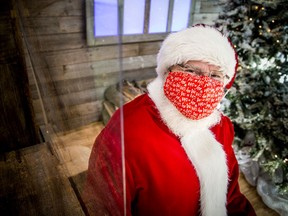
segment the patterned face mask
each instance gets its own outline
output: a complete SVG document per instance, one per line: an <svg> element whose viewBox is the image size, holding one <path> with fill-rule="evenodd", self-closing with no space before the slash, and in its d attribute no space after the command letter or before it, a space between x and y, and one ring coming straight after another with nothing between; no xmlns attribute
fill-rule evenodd
<svg viewBox="0 0 288 216"><path fill-rule="evenodd" d="M216 108L222 98L224 94L224 90L223 83L219 81L213 79L207 76L199 76L183 72L170 72L167 77L164 86L164 92L166 96L179 111L185 116L193 120L198 120L206 117L210 115Z"/></svg>

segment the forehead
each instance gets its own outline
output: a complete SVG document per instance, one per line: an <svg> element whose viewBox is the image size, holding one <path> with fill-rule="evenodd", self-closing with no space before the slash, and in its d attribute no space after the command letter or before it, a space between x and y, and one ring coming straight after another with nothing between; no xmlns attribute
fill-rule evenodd
<svg viewBox="0 0 288 216"><path fill-rule="evenodd" d="M209 63L207 62L196 60L189 60L191 61L187 61L186 64L192 65L200 68L209 68L211 70L220 70L220 67Z"/></svg>

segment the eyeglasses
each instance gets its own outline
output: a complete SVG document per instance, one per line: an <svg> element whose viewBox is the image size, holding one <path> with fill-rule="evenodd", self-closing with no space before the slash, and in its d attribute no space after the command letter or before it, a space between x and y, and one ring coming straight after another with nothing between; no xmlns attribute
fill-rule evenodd
<svg viewBox="0 0 288 216"><path fill-rule="evenodd" d="M207 76L212 78L213 79L217 80L221 82L224 82L224 78L229 79L230 77L222 72L217 70L206 71L202 71L201 68L198 67L190 64L178 64L169 68L168 70L171 72L172 67L177 66L175 67L179 67L181 71L194 74L198 76Z"/></svg>

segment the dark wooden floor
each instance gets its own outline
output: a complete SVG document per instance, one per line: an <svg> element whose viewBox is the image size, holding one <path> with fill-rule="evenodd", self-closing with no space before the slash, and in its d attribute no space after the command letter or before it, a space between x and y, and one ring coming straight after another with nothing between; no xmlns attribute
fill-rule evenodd
<svg viewBox="0 0 288 216"><path fill-rule="evenodd" d="M2 157L0 163L0 215L5 216L12 216L25 215L30 216L47 215L85 215L82 210L82 208L67 177L66 172L64 167L55 155L51 152L49 144L43 143L35 146L26 148L18 152L11 152Z"/></svg>
<svg viewBox="0 0 288 216"><path fill-rule="evenodd" d="M29 216L44 215L72 215L85 215L85 206L81 201L81 194L88 164L88 160L91 148L97 135L104 126L100 123L95 123L69 132L50 136L49 143L44 143L31 147L25 148L18 152L13 151L0 158L0 215L3 216L25 215ZM251 202L259 216L278 216L276 212L268 208L262 201L255 188L248 184L241 173L239 180L241 190Z"/></svg>

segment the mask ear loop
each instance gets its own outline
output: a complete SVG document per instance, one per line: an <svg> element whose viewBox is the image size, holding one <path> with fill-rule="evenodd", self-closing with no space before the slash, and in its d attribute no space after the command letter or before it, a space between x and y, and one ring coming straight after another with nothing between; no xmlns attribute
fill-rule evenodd
<svg viewBox="0 0 288 216"><path fill-rule="evenodd" d="M217 109L220 110L221 108L221 102L226 96L229 92L230 91L230 87L229 89L225 88L224 91L225 92L218 105L217 104Z"/></svg>
<svg viewBox="0 0 288 216"><path fill-rule="evenodd" d="M225 92L221 100L223 100L229 92L230 91L230 87L229 89L225 88L224 91Z"/></svg>

